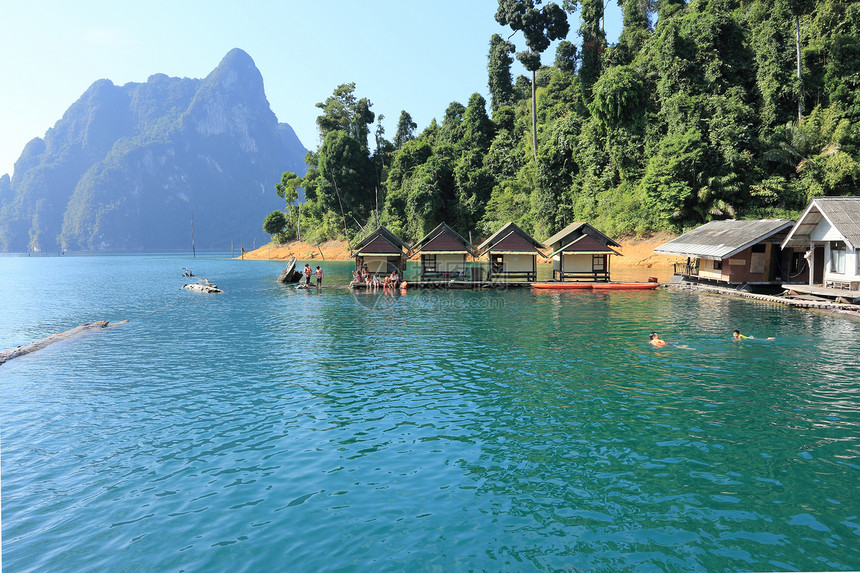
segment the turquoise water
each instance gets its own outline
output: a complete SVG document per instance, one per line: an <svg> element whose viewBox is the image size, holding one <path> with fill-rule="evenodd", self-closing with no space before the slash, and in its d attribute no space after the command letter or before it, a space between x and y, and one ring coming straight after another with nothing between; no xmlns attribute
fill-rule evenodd
<svg viewBox="0 0 860 573"><path fill-rule="evenodd" d="M860 569L860 322L746 301L668 291L595 293L465 292L352 293L344 288L305 292L274 282L284 263L170 256L61 257L0 257L0 348L12 347L95 320L132 322L0 365L0 430L2 434L2 552L4 571L769 571ZM184 266L227 292L208 295L180 290ZM325 284L346 283L351 263L327 263ZM645 342L652 329L677 346L656 351ZM776 340L730 341L731 329Z"/></svg>

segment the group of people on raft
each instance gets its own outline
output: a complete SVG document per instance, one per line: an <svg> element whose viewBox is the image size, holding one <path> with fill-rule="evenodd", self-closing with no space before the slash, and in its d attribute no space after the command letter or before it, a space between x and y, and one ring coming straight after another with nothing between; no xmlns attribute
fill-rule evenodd
<svg viewBox="0 0 860 573"><path fill-rule="evenodd" d="M649 342L652 346L657 347L669 346L671 344L664 340L655 332L651 332L649 338ZM756 338L752 336L747 336L740 333L740 331L736 329L732 334L733 340L754 339ZM775 337L769 337L765 340L775 340Z"/></svg>
<svg viewBox="0 0 860 573"><path fill-rule="evenodd" d="M397 270L393 270L390 275L385 275L381 280L379 274L370 273L365 263L359 271L353 271L353 280L354 284L365 284L370 289L375 289L381 287L385 289L398 287L401 279Z"/></svg>

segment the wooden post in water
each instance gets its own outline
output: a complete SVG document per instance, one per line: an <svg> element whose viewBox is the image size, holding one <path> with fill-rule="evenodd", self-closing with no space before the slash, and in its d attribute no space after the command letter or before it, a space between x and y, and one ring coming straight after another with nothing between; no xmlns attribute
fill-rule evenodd
<svg viewBox="0 0 860 573"><path fill-rule="evenodd" d="M193 258L196 258L196 251L194 233L193 212L191 215L191 236L192 244Z"/></svg>

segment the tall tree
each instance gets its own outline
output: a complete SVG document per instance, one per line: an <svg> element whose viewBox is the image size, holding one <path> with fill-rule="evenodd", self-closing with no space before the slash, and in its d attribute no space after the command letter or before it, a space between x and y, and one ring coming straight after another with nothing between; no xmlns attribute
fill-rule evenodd
<svg viewBox="0 0 860 573"><path fill-rule="evenodd" d="M373 105L367 98L355 99L355 83L340 84L329 97L324 101L315 105L324 112L316 119L322 141L331 131L343 131L360 143L368 151L368 137L370 130L370 125L375 121L375 115L369 108Z"/></svg>
<svg viewBox="0 0 860 573"><path fill-rule="evenodd" d="M522 31L525 38L528 50L517 53L517 58L532 75L532 132L533 158L537 160L536 86L536 72L540 67L540 54L548 48L552 41L565 38L569 30L566 13L554 1L538 9L542 0L499 0L498 9L494 19L502 25L508 25L515 31Z"/></svg>
<svg viewBox="0 0 860 573"><path fill-rule="evenodd" d="M634 58L647 38L651 26L650 21L650 16L653 9L653 0L619 0L623 13L623 27L615 51L615 63L625 65L631 63Z"/></svg>
<svg viewBox="0 0 860 573"><path fill-rule="evenodd" d="M801 121L803 116L803 85L802 68L801 39L800 18L811 11L815 4L815 0L782 0L794 18L795 38L796 60L797 105L798 121Z"/></svg>
<svg viewBox="0 0 860 573"><path fill-rule="evenodd" d="M282 174L281 181L276 186L277 195L285 200L287 212L289 216L288 224L291 228L294 224L293 219L294 206L297 209L295 225L297 230L297 238L301 239L298 235L298 224L301 214L301 205L298 201L299 197L299 192L298 190L301 185L301 178L297 176L294 172L287 171Z"/></svg>
<svg viewBox="0 0 860 573"><path fill-rule="evenodd" d="M589 102L591 98L591 88L600 76L602 68L602 60L606 47L605 33L603 28L604 8L603 0L565 0L565 7L568 11L572 11L576 8L577 4L581 4L581 24L579 30L582 41L582 54L579 74L581 87L585 101Z"/></svg>
<svg viewBox="0 0 860 573"><path fill-rule="evenodd" d="M554 65L557 69L565 73L574 74L576 70L577 52L577 47L574 43L564 40L558 43Z"/></svg>
<svg viewBox="0 0 860 573"><path fill-rule="evenodd" d="M515 46L498 35L498 33L491 36L488 67L488 84L491 100L491 110L494 114L498 109L513 102L514 96L511 69L513 58L509 55L515 52Z"/></svg>
<svg viewBox="0 0 860 573"><path fill-rule="evenodd" d="M414 139L414 131L417 127L410 114L402 109L398 122L394 140L394 144L397 149L399 149L408 141Z"/></svg>

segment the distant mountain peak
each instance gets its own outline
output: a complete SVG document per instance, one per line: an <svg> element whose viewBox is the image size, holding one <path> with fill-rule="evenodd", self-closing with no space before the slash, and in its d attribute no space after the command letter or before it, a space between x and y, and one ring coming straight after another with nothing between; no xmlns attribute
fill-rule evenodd
<svg viewBox="0 0 860 573"><path fill-rule="evenodd" d="M250 55L238 48L230 50L205 79L176 78L160 73L151 74L145 83L131 82L119 87L107 79L96 80L43 137L30 141L16 164L14 178L0 178L0 251L109 250L170 250L187 248L187 222L194 213L198 248L225 249L234 239L240 246L269 241L261 226L266 214L284 205L273 189L283 171L306 172L303 157L306 150L287 124L279 123L267 100L261 74Z"/></svg>

